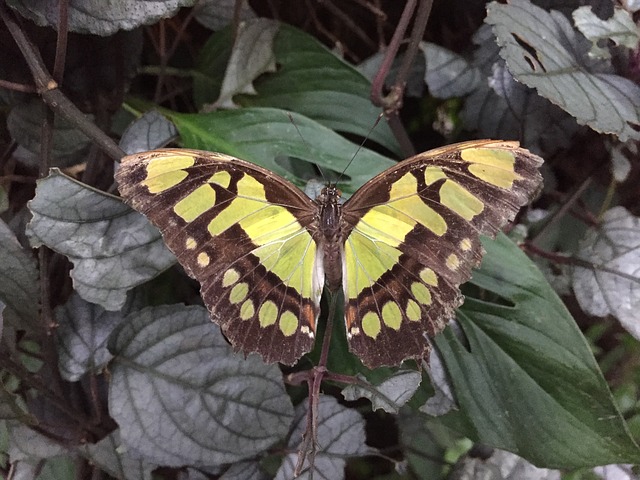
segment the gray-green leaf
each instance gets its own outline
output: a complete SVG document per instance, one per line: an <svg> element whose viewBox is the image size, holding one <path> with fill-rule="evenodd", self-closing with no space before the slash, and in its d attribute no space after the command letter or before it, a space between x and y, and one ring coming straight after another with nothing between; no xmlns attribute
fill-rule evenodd
<svg viewBox="0 0 640 480"><path fill-rule="evenodd" d="M96 372L103 368L112 357L107 348L107 340L112 331L122 320L123 316L122 312L108 312L98 305L84 301L75 291L67 302L53 311L58 325L56 332L59 370L63 378L69 381L77 381L86 373L91 371Z"/></svg>
<svg viewBox="0 0 640 480"><path fill-rule="evenodd" d="M293 408L284 388L281 373L277 366L265 364L253 355L248 358L234 354L216 326L211 324L209 314L203 307L175 305L147 308L129 316L110 339L110 350L116 356L112 362L112 380L109 391L109 407L111 415L119 425L123 444L150 462L170 466L212 466L239 461L253 456L263 451L286 435L293 416Z"/></svg>
<svg viewBox="0 0 640 480"><path fill-rule="evenodd" d="M130 124L123 133L119 145L128 155L162 147L168 144L172 140L176 139L178 135L176 127L160 113L156 110L150 110Z"/></svg>
<svg viewBox="0 0 640 480"><path fill-rule="evenodd" d="M619 206L606 211L599 227L590 229L581 242L576 257L593 266L591 269L576 265L573 270L573 288L577 299L583 309L591 315L600 316L613 315L620 321L623 327L635 337L640 339L640 324L638 317L640 306L640 218L634 216L623 207Z"/></svg>
<svg viewBox="0 0 640 480"><path fill-rule="evenodd" d="M489 4L486 22L493 25L501 49L500 54L506 61L510 71L518 81L537 89L538 93L574 116L580 124L586 124L598 132L615 134L624 142L629 138L640 139L640 87L630 80L615 74L602 71L602 65L592 62L587 55L589 46L587 40L574 30L565 16L557 11L548 12L525 0L512 0L507 4L493 2Z"/></svg>
<svg viewBox="0 0 640 480"><path fill-rule="evenodd" d="M151 471L155 466L133 457L122 447L120 437L119 431L115 431L95 444L88 444L79 448L80 452L92 463L113 477L126 480L151 480Z"/></svg>
<svg viewBox="0 0 640 480"><path fill-rule="evenodd" d="M580 30L582 34L592 42L592 46L589 55L598 58L610 58L611 54L606 45L609 40L613 42L617 45L624 46L630 49L636 48L640 39L640 30L634 21L630 13L622 8L615 8L613 16L606 20L602 20L591 10L591 6L583 6L576 9L572 14L576 27ZM604 47L598 44L605 45Z"/></svg>
<svg viewBox="0 0 640 480"><path fill-rule="evenodd" d="M6 306L1 313L3 320L17 329L26 329L37 330L39 315L39 286L38 273L35 261L31 253L24 250L13 233L4 222L0 219L0 299Z"/></svg>
<svg viewBox="0 0 640 480"><path fill-rule="evenodd" d="M234 43L221 86L220 95L212 107L221 108L233 108L238 106L232 100L233 96L242 93L256 95L252 82L260 75L266 72L272 72L276 71L275 55L273 51L273 43L280 26L279 22L270 19L260 18L240 25Z"/></svg>
<svg viewBox="0 0 640 480"><path fill-rule="evenodd" d="M363 376L358 376L362 383L349 385L342 390L342 394L346 400L351 401L361 398L368 398L372 404L373 410L382 409L389 413L397 413L399 409L410 400L420 385L421 379L421 373L414 370L398 370L378 385L368 385Z"/></svg>
<svg viewBox="0 0 640 480"><path fill-rule="evenodd" d="M80 2L70 2L68 9L68 27L70 31L105 36L111 35L120 30L130 30L142 25L151 25L164 18L168 18L174 15L181 7L192 6L196 0L141 1L135 0L110 0L106 9L104 0L84 0ZM57 27L60 23L59 13L60 9L47 0L10 0L6 2L13 8L17 9L21 14L41 26Z"/></svg>
<svg viewBox="0 0 640 480"><path fill-rule="evenodd" d="M430 94L438 98L462 97L476 89L481 81L481 75L479 69L472 67L465 58L441 46L427 42L421 42L419 46L425 58L426 67L424 80L428 85Z"/></svg>
<svg viewBox="0 0 640 480"><path fill-rule="evenodd" d="M27 233L33 246L44 245L68 257L75 265L71 273L75 290L87 301L98 304L108 310L119 310L125 303L128 290L149 280L168 268L175 262L175 258L165 247L158 230L114 196L98 191L68 177L56 169L52 169L51 174L38 182L35 198L28 203L34 219L27 225Z"/></svg>
<svg viewBox="0 0 640 480"><path fill-rule="evenodd" d="M364 420L356 410L347 408L339 404L334 397L321 395L318 402L317 423L317 451L315 458L313 470L309 469L309 455L305 458L304 473L295 479L324 479L339 480L344 478L344 468L347 457L371 454L373 450L365 445ZM308 402L304 402L296 408L294 426L288 444L289 449L293 452L297 452L301 446L302 436L307 427ZM285 457L281 466L276 475L275 480L288 480L292 478L298 459L298 453L290 453Z"/></svg>

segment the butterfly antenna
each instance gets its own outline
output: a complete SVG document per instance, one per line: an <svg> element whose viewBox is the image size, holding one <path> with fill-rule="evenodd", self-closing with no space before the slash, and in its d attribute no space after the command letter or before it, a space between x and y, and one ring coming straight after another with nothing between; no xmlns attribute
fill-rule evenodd
<svg viewBox="0 0 640 480"><path fill-rule="evenodd" d="M301 133L299 129L290 112L287 112L287 115L291 123L294 127L302 140L308 148L310 151L311 149L311 145L309 144ZM316 166L322 177L324 183L327 183L327 180L321 167L317 165Z"/></svg>
<svg viewBox="0 0 640 480"><path fill-rule="evenodd" d="M380 113L376 120L370 128L365 137L359 146L356 150L354 154L341 173L336 181L336 185L341 180L345 173L352 163L369 138L372 132L378 124L383 117L383 113Z"/></svg>

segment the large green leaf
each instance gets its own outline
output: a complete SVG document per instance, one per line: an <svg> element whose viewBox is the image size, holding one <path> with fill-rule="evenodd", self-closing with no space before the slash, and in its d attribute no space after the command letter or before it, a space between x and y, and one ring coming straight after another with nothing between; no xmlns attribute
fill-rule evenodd
<svg viewBox="0 0 640 480"><path fill-rule="evenodd" d="M178 127L184 147L194 148L225 153L256 163L300 185L309 180L287 168L292 163L280 162L290 157L317 164L326 174L330 172L342 172L359 147L324 126L304 116L272 108L245 108L238 110L217 111L206 114L182 114L171 112L164 112ZM375 174L393 165L393 161L368 149L360 149L355 161L351 163L344 178L343 188L353 191Z"/></svg>
<svg viewBox="0 0 640 480"><path fill-rule="evenodd" d="M516 453L538 466L567 468L616 463L636 463L640 461L640 451L629 435L627 427L615 406L605 381L584 338L564 306L532 262L503 235L494 242L484 242L487 253L481 269L473 273L473 283L503 298L502 304L468 298L458 317L468 345L463 345L450 328L435 340L444 359L461 411L444 418L455 428L476 441Z"/></svg>
<svg viewBox="0 0 640 480"><path fill-rule="evenodd" d="M281 25L274 42L273 51L278 67L277 72L264 74L253 82L256 95L244 95L234 100L245 106L276 107L301 113L334 130L366 136L395 153L400 151L397 142L388 126L382 121L370 134L369 132L381 110L370 103L370 83L361 73L328 50L313 37L288 25ZM194 94L197 104L211 103L217 99L229 58L233 49L232 38L228 29L215 34L203 48L199 59L198 72L194 79Z"/></svg>

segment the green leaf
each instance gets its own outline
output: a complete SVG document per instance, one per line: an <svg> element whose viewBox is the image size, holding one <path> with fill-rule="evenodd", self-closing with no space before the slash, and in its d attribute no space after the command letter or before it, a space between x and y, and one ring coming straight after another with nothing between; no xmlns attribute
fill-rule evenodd
<svg viewBox="0 0 640 480"><path fill-rule="evenodd" d="M140 459L132 457L126 450L122 448L119 431L115 431L95 444L87 444L78 449L91 463L110 475L115 478L127 480L151 480L151 471L155 466L145 462Z"/></svg>
<svg viewBox="0 0 640 480"><path fill-rule="evenodd" d="M275 107L300 113L321 123L331 129L370 138L392 152L399 154L400 150L396 140L388 126L383 121L370 133L371 128L381 112L380 108L373 106L370 100L370 82L352 66L337 57L311 36L288 25L281 25L274 44L275 59L279 69L275 72L263 75L253 83L257 95L246 95L236 98L236 102L247 107ZM199 73L194 79L194 94L197 104L212 103L217 97L226 67L226 60L230 55L232 38L228 29L214 35L203 48L197 69ZM308 142L312 139L305 137Z"/></svg>
<svg viewBox="0 0 640 480"><path fill-rule="evenodd" d="M406 408L401 410L397 418L399 433L399 444L405 453L405 457L416 479L431 480L442 480L446 477L443 467L443 460L446 450L451 447L457 439L452 437L450 432L437 421L415 413Z"/></svg>
<svg viewBox="0 0 640 480"><path fill-rule="evenodd" d="M51 458L44 462L39 471L39 473L35 480L73 480L78 478L76 470L77 464L74 458L66 456L62 457Z"/></svg>
<svg viewBox="0 0 640 480"><path fill-rule="evenodd" d="M553 468L571 468L622 462L637 463L640 459L640 451L629 435L627 427L614 404L606 383L590 351L587 343L564 306L537 269L516 246L501 234L495 242L483 241L487 252L481 269L474 272L473 283L503 298L500 304L468 298L458 316L468 347L464 346L449 328L434 339L445 362L461 412L444 417L452 426L475 441L518 454L538 466Z"/></svg>
<svg viewBox="0 0 640 480"><path fill-rule="evenodd" d="M587 55L589 42L573 29L566 17L558 11L548 12L525 0L512 0L507 4L489 3L486 22L492 25L501 49L500 53L507 63L509 69L516 79L526 85L537 89L538 93L574 116L580 124L586 124L598 132L614 134L623 142L630 138L640 140L640 87L630 80L603 70L603 65L594 63Z"/></svg>
<svg viewBox="0 0 640 480"><path fill-rule="evenodd" d="M165 247L159 231L139 214L128 207L118 198L91 188L66 176L56 169L52 169L51 174L38 182L35 198L28 203L33 216L27 227L27 234L33 246L45 245L57 252L67 256L75 265L71 273L75 290L87 301L98 304L108 310L120 310L125 303L128 290L149 280L168 268L175 262L175 258Z"/></svg>
<svg viewBox="0 0 640 480"><path fill-rule="evenodd" d="M31 252L27 252L22 247L13 233L4 222L0 220L0 266L0 299L5 306L4 310L0 312L2 320L18 329L28 328L35 331L41 329L38 324L39 314L39 300L40 296L38 274L35 260Z"/></svg>
<svg viewBox="0 0 640 480"><path fill-rule="evenodd" d="M80 296L74 292L66 303L53 311L58 327L55 331L56 335L58 356L58 366L62 377L69 381L78 381L86 372L98 372L110 361L112 357L107 348L107 340L113 329L123 320L123 314L119 312L108 312L99 306L85 301Z"/></svg>
<svg viewBox="0 0 640 480"><path fill-rule="evenodd" d="M316 453L313 470L309 470L309 455L306 456L303 473L295 479L325 478L336 480L344 479L344 469L347 457L371 454L375 451L365 445L365 439L364 420L356 410L347 408L337 403L336 399L322 394L318 400ZM287 455L276 475L275 480L288 480L294 477L293 473L298 460L298 451L301 446L302 435L306 430L308 424L307 420L308 402L304 402L296 408L294 426L288 444L289 451L295 452Z"/></svg>
<svg viewBox="0 0 640 480"><path fill-rule="evenodd" d="M332 172L341 173L355 153L358 147L331 130L308 118L297 114L291 114L292 121L286 111L270 108L245 108L240 110L218 111L206 114L182 114L171 112L164 112L176 125L181 135L184 147L223 152L256 163L300 185L304 185L306 179L294 175L279 163L279 158L292 157L316 164L327 176ZM345 190L352 191L359 187L373 175L395 164L389 159L367 149L361 149L358 153L357 161L352 162L345 176L344 183Z"/></svg>
<svg viewBox="0 0 640 480"><path fill-rule="evenodd" d="M235 355L217 327L211 324L208 312L203 307L175 305L147 308L130 315L110 339L109 347L115 357L112 363L112 379L109 390L109 411L119 425L122 442L130 450L150 462L167 466L193 465L203 467L235 462L257 455L286 435L293 416L293 408L284 388L281 372L275 365L267 366L255 356Z"/></svg>
<svg viewBox="0 0 640 480"><path fill-rule="evenodd" d="M346 401L352 401L362 398L367 398L371 401L373 410L382 409L389 413L398 413L399 409L410 400L418 388L420 384L422 377L421 373L414 370L402 369L395 372L378 385L368 385L365 379L360 374L358 377L362 383L349 385L341 391Z"/></svg>

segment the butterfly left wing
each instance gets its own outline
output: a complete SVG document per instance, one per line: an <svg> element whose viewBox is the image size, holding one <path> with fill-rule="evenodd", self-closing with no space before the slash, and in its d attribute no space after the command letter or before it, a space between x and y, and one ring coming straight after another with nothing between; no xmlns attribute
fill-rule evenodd
<svg viewBox="0 0 640 480"><path fill-rule="evenodd" d="M431 337L442 330L462 301L459 285L471 278L471 269L480 262L483 252L480 242L480 234L494 236L503 225L515 216L521 206L529 202L539 189L542 180L538 170L542 159L519 147L517 143L486 140L461 143L426 152L404 161L373 178L352 196L343 207L343 216L348 235L344 244L343 279L345 298L345 321L350 348L367 366L396 365L409 358L421 359L428 353L429 345L426 336Z"/></svg>
<svg viewBox="0 0 640 480"><path fill-rule="evenodd" d="M162 149L124 157L116 176L121 195L131 206L145 215L159 228L167 245L187 272L201 284L201 293L214 321L218 323L234 347L247 353L256 351L268 362L292 364L313 346L324 277L322 262L316 261L317 247L308 229L313 224L316 207L306 195L287 181L267 170L245 161L218 153L181 149Z"/></svg>

